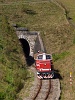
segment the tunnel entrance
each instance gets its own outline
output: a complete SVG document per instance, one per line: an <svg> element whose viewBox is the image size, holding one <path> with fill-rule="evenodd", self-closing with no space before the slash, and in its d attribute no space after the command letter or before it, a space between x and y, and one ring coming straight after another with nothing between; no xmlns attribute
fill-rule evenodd
<svg viewBox="0 0 75 100"><path fill-rule="evenodd" d="M30 66L35 62L34 58L31 56L30 55L30 47L28 42L26 42L28 41L22 38L18 40L22 43L21 44L23 49L24 54L26 58L27 65Z"/></svg>
<svg viewBox="0 0 75 100"><path fill-rule="evenodd" d="M28 58L30 53L30 47L28 42L26 42L28 41L22 38L18 40L21 42L21 43L25 57Z"/></svg>

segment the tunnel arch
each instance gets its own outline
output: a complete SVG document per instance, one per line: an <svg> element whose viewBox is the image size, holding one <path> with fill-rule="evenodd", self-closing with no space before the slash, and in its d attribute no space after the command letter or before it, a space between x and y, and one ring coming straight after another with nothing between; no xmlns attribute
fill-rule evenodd
<svg viewBox="0 0 75 100"><path fill-rule="evenodd" d="M27 40L23 38L19 38L19 40L22 46L25 57L28 58L30 54L30 48L29 44Z"/></svg>

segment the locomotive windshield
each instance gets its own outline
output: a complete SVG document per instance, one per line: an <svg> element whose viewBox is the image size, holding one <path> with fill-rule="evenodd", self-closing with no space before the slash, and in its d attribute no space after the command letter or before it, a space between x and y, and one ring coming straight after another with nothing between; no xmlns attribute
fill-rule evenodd
<svg viewBox="0 0 75 100"><path fill-rule="evenodd" d="M51 56L50 55L46 55L46 59L51 59Z"/></svg>
<svg viewBox="0 0 75 100"><path fill-rule="evenodd" d="M43 55L39 55L38 58L38 59L42 60L43 59Z"/></svg>
<svg viewBox="0 0 75 100"><path fill-rule="evenodd" d="M42 60L44 60L51 59L51 55L47 54L43 54L45 53L38 55L37 59Z"/></svg>

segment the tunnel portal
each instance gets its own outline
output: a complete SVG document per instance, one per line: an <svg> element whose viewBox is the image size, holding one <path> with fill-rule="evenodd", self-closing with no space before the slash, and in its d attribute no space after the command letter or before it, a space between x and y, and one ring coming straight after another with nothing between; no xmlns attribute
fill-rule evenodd
<svg viewBox="0 0 75 100"><path fill-rule="evenodd" d="M41 41L39 37L40 37L39 33L38 32L30 32L30 31L25 31L24 29L21 30L19 27L16 31L17 36L18 36L19 40L23 49L23 51L26 58L26 61L28 65L31 66L35 62L35 59L34 59L34 53L36 53L36 49L38 48L38 49L41 49L42 50L42 48L41 47L39 48L39 46L41 46L40 44L42 43L40 42ZM34 43L39 41L38 46L37 43ZM37 41L37 40L39 40ZM37 38L38 38L38 39ZM36 39L37 39L37 40Z"/></svg>
<svg viewBox="0 0 75 100"><path fill-rule="evenodd" d="M19 40L21 43L25 57L28 58L30 54L30 47L28 42L26 42L28 41L22 38L19 39Z"/></svg>

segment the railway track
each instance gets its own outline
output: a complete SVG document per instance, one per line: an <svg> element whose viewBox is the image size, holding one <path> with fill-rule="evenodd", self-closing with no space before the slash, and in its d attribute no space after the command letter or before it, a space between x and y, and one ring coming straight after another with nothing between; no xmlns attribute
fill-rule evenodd
<svg viewBox="0 0 75 100"><path fill-rule="evenodd" d="M40 84L39 84L37 92L33 98L33 100L47 100L48 97L50 93L51 85L51 80L39 80Z"/></svg>

